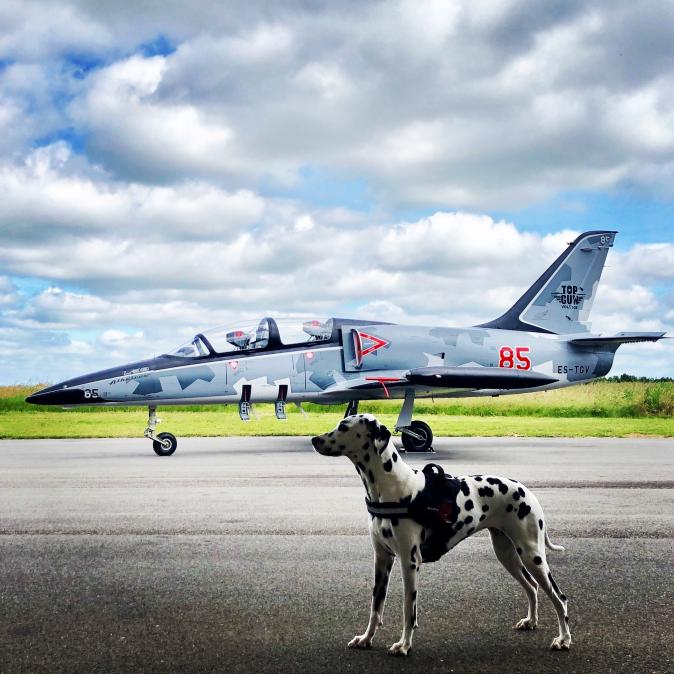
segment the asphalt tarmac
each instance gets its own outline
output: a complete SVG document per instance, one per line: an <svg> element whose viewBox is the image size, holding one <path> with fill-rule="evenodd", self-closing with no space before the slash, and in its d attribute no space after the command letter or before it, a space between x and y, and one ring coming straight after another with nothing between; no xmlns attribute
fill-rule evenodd
<svg viewBox="0 0 674 674"><path fill-rule="evenodd" d="M431 459L453 474L487 472L516 478L534 489L544 508L552 540L568 549L547 554L556 579L568 598L573 645L570 652L549 652L548 646L558 629L549 600L541 595L540 626L534 633L512 631L513 624L527 613L524 593L494 558L486 532L465 541L438 562L422 567L419 595L419 627L409 658L391 658L386 648L399 637L401 625L400 573L394 570L385 619L370 651L348 651L346 643L366 626L371 589L371 554L362 486L348 460L322 457L312 451L307 438L183 438L174 457L155 457L148 441L139 439L0 441L0 672L296 671L301 672L674 672L674 441L645 439L437 439L435 455L411 456L406 460L419 467Z"/></svg>

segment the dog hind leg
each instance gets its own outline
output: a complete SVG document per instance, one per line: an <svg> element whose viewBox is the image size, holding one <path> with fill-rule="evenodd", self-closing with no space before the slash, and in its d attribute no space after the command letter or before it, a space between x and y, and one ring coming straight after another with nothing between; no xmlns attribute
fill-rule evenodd
<svg viewBox="0 0 674 674"><path fill-rule="evenodd" d="M374 547L374 579L369 623L364 634L355 636L349 643L348 648L369 648L378 626L382 624L383 613L388 587L390 574L395 556L375 542Z"/></svg>
<svg viewBox="0 0 674 674"><path fill-rule="evenodd" d="M522 559L525 567L547 594L551 601L557 614L560 633L551 643L551 650L568 650L571 643L571 636L568 623L567 598L561 591L553 578L546 560L544 545L540 545L538 550L525 549L522 555Z"/></svg>
<svg viewBox="0 0 674 674"><path fill-rule="evenodd" d="M520 583L526 594L528 601L528 616L518 621L514 628L521 630L535 630L538 622L537 603L537 595L538 585L531 575L524 566L515 546L507 535L497 529L491 528L489 530L494 551L498 559L509 573Z"/></svg>

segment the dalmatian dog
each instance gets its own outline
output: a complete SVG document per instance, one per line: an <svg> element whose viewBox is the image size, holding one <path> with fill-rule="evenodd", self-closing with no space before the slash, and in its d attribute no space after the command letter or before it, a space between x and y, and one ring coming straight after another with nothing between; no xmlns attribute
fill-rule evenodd
<svg viewBox="0 0 674 674"><path fill-rule="evenodd" d="M407 655L411 649L414 630L417 626L417 589L419 573L422 563L435 560L467 537L483 529L488 529L496 556L506 569L522 585L528 600L528 615L513 626L519 630L535 630L538 622L537 592L540 585L552 602L559 621L559 635L551 643L552 650L568 650L571 643L566 597L555 582L547 563L545 549L564 550L562 546L553 545L548 537L542 508L533 493L516 480L488 475L474 475L443 479L453 493L452 502L445 502L434 520L421 524L405 513L410 506L423 501L433 477L432 471L414 469L404 462L391 441L391 432L372 415L360 414L344 418L334 430L311 439L314 449L323 456L346 456L352 461L365 487L370 518L369 526L374 552L374 581L369 622L364 633L354 637L348 644L350 648L369 648L382 620L390 573L396 556L400 561L404 594L402 636L388 651L395 655Z"/></svg>

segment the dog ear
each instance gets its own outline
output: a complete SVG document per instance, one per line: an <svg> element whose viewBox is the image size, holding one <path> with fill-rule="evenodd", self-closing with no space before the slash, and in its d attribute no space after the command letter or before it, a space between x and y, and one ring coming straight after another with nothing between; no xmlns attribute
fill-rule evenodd
<svg viewBox="0 0 674 674"><path fill-rule="evenodd" d="M385 425L381 425L379 428L379 433L380 437L384 442L388 443L391 437L391 433Z"/></svg>

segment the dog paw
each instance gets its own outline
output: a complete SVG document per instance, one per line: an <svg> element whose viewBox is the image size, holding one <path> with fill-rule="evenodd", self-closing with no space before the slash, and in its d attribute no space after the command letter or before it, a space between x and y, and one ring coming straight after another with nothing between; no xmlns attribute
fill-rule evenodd
<svg viewBox="0 0 674 674"><path fill-rule="evenodd" d="M407 656L411 650L411 646L405 646L403 642L396 642L390 647L389 652L390 655L399 656Z"/></svg>
<svg viewBox="0 0 674 674"><path fill-rule="evenodd" d="M571 643L571 639L570 634L566 636L559 636L552 640L551 647L550 645L551 650L559 650L557 651L565 650L569 650Z"/></svg>
<svg viewBox="0 0 674 674"><path fill-rule="evenodd" d="M537 626L537 622L529 618L523 618L517 622L513 629L520 630L535 630Z"/></svg>
<svg viewBox="0 0 674 674"><path fill-rule="evenodd" d="M356 635L348 644L348 648L371 648L371 638L369 638L365 635Z"/></svg>

